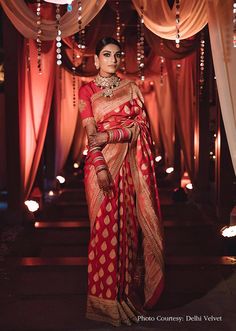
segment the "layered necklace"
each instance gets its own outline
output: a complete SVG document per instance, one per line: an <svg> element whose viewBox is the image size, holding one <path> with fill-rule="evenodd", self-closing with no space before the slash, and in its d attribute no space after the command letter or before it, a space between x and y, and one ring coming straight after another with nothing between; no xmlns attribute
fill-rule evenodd
<svg viewBox="0 0 236 331"><path fill-rule="evenodd" d="M118 76L114 75L113 75L109 77L103 77L98 74L94 80L94 81L96 85L104 90L103 92L103 96L106 97L112 97L114 88L119 86L120 82L120 78Z"/></svg>

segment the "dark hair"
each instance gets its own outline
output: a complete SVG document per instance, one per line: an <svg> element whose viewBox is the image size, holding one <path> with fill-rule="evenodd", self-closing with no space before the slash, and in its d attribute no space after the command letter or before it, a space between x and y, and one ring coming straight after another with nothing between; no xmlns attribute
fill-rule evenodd
<svg viewBox="0 0 236 331"><path fill-rule="evenodd" d="M98 42L96 46L95 52L97 56L99 55L101 51L106 45L111 44L117 45L121 50L121 46L119 42L115 39L111 37L105 37L98 41Z"/></svg>

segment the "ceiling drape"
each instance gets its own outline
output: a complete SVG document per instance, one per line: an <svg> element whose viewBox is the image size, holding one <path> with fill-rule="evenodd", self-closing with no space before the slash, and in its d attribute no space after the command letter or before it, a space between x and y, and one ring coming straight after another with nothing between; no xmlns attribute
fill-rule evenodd
<svg viewBox="0 0 236 331"><path fill-rule="evenodd" d="M24 0L0 0L0 3L8 17L17 30L26 38L33 39L37 38L38 25L37 24L37 17L36 13L29 8ZM67 12L61 17L60 24L60 28L62 32L62 37L70 36L78 32L78 3L75 1L72 12ZM107 0L82 0L83 13L82 14L82 27L86 26L98 13L102 8L105 4ZM42 19L42 23L40 27L42 31L41 40L52 40L56 38L57 31L56 28L56 20ZM51 4L44 3L44 8L51 8Z"/></svg>
<svg viewBox="0 0 236 331"><path fill-rule="evenodd" d="M210 40L211 44L214 67L215 71L220 103L221 106L222 116L226 132L229 148L235 173L236 175L236 50L232 44L232 1L230 0L221 1L217 0L207 0L207 5L209 25Z"/></svg>
<svg viewBox="0 0 236 331"><path fill-rule="evenodd" d="M166 39L175 40L176 36L176 23L175 6L171 9L167 0L158 0L154 1L146 0L132 0L136 10L141 17L141 5L144 9L143 14L145 26L155 34L161 37ZM207 23L207 12L205 4L205 1L199 0L181 0L180 5L181 11L179 28L180 34L181 39L186 39L193 36L201 30Z"/></svg>

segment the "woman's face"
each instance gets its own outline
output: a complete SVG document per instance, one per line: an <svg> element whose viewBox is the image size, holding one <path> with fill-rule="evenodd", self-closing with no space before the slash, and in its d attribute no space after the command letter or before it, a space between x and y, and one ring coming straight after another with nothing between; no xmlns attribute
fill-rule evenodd
<svg viewBox="0 0 236 331"><path fill-rule="evenodd" d="M108 44L100 51L99 56L95 55L95 64L99 67L99 71L100 75L104 77L108 77L114 74L118 68L120 64L121 58L121 51L119 47L117 45L113 44Z"/></svg>

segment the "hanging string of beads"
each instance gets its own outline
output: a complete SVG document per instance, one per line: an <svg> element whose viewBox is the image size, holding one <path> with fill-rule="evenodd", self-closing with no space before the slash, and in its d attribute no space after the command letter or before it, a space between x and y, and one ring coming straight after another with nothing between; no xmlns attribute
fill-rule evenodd
<svg viewBox="0 0 236 331"><path fill-rule="evenodd" d="M78 48L81 49L85 49L85 28L82 28L82 1L80 0L78 0Z"/></svg>
<svg viewBox="0 0 236 331"><path fill-rule="evenodd" d="M137 63L139 74L139 78L143 81L145 80L144 71L144 18L143 13L144 9L142 5L140 9L141 11L141 15L139 21L138 19L137 30Z"/></svg>
<svg viewBox="0 0 236 331"><path fill-rule="evenodd" d="M233 4L233 47L235 47L236 49L236 1L234 1Z"/></svg>
<svg viewBox="0 0 236 331"><path fill-rule="evenodd" d="M72 59L73 63L72 70L72 78L73 94L73 106L75 109L76 105L76 63L75 46L75 36L72 36L73 48L73 52Z"/></svg>
<svg viewBox="0 0 236 331"><path fill-rule="evenodd" d="M162 87L164 82L163 77L164 68L165 58L162 56L160 56L160 84ZM160 47L161 53L163 53L164 45L163 41L161 38Z"/></svg>
<svg viewBox="0 0 236 331"><path fill-rule="evenodd" d="M176 48L179 48L180 46L180 31L179 27L180 21L180 0L176 0L175 2L176 8L176 39L175 37Z"/></svg>
<svg viewBox="0 0 236 331"><path fill-rule="evenodd" d="M37 65L39 73L40 74L42 73L42 69L41 54L42 47L41 36L42 31L41 28L41 0L37 0L37 7L36 11L37 19L37 36L36 40L37 48Z"/></svg>
<svg viewBox="0 0 236 331"><path fill-rule="evenodd" d="M120 17L120 11L119 4L120 6L119 0L115 2L116 6L116 38L119 43L121 40L121 36L120 31L121 33Z"/></svg>
<svg viewBox="0 0 236 331"><path fill-rule="evenodd" d="M200 96L203 94L204 85L205 81L204 77L205 61L205 39L204 31L201 31L200 46L200 75L199 80Z"/></svg>
<svg viewBox="0 0 236 331"><path fill-rule="evenodd" d="M62 63L61 46L62 46L61 39L60 21L61 17L60 10L60 5L57 4L56 7L56 28L57 32L56 41L56 50L57 64L59 67Z"/></svg>

